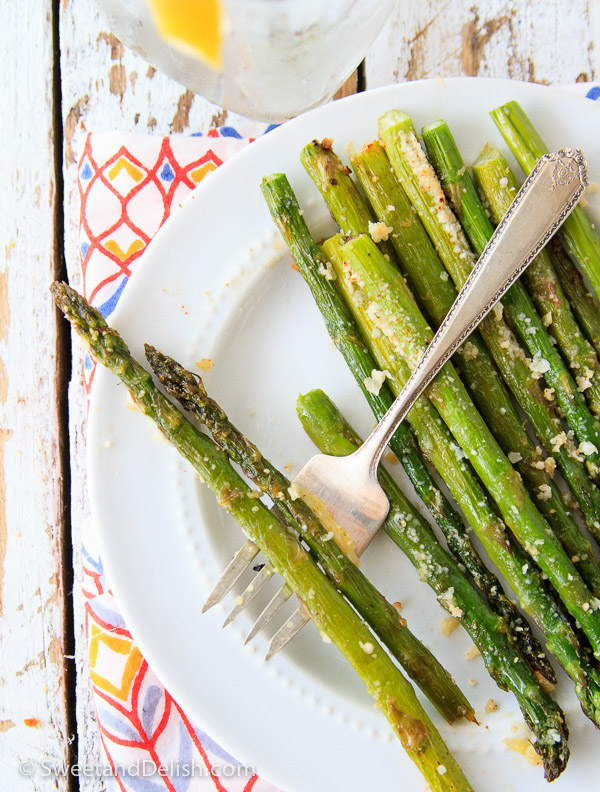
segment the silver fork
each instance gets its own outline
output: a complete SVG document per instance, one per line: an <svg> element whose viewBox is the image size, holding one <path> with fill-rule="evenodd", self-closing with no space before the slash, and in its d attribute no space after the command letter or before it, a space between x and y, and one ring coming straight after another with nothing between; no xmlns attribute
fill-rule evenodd
<svg viewBox="0 0 600 792"><path fill-rule="evenodd" d="M319 454L310 459L293 480L294 487L317 515L340 526L352 539L357 557L363 553L389 512L389 502L377 479L377 470L382 455L396 429L418 398L447 361L540 251L574 208L588 184L586 163L580 150L563 149L558 152L544 155L530 173L473 269L445 319L403 389L380 422L357 451L345 458ZM257 555L259 549L251 542L246 542L227 568L209 597L203 611L222 599L232 588ZM301 605L271 639L266 659L272 657L311 619L307 609ZM228 625L258 593L273 575L273 569L266 563L236 602L224 625ZM271 619L292 594L285 584L271 600L254 624L245 641L251 640Z"/></svg>

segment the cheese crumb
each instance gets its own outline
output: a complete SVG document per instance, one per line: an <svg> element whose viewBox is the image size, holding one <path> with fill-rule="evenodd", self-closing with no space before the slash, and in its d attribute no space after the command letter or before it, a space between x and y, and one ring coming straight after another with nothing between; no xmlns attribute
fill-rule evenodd
<svg viewBox="0 0 600 792"><path fill-rule="evenodd" d="M202 370L205 371L211 370L215 363L210 359L204 358L196 362L196 366Z"/></svg>
<svg viewBox="0 0 600 792"><path fill-rule="evenodd" d="M550 370L550 363L544 358L540 355L536 353L531 362L530 366L530 370L532 375L535 379L539 379L544 373Z"/></svg>
<svg viewBox="0 0 600 792"><path fill-rule="evenodd" d="M598 452L597 448L592 442L588 441L583 441L578 448L578 453L582 453L586 456L589 456L593 454Z"/></svg>
<svg viewBox="0 0 600 792"><path fill-rule="evenodd" d="M374 242L377 243L388 240L389 234L393 231L393 227L388 226L382 222L373 222L369 221L368 226L369 234Z"/></svg>
<svg viewBox="0 0 600 792"><path fill-rule="evenodd" d="M368 642L363 643L359 641L359 645L362 650L367 654L370 655L372 654L374 650L374 646L372 643Z"/></svg>
<svg viewBox="0 0 600 792"><path fill-rule="evenodd" d="M480 656L481 653L477 646L473 645L464 655L465 660L472 660Z"/></svg>
<svg viewBox="0 0 600 792"><path fill-rule="evenodd" d="M591 383L590 377L587 373L590 369L586 369L586 375L587 376L577 376L576 379L577 387L579 392L583 392L592 386L592 381Z"/></svg>
<svg viewBox="0 0 600 792"><path fill-rule="evenodd" d="M521 738L507 738L502 742L512 751L521 754L526 760L530 764L534 766L540 766L542 763L542 759L535 751L534 747L528 740Z"/></svg>
<svg viewBox="0 0 600 792"><path fill-rule="evenodd" d="M471 342L467 340L462 346L460 350L463 358L468 361L473 359L477 357L479 351L477 346Z"/></svg>
<svg viewBox="0 0 600 792"><path fill-rule="evenodd" d="M554 395L555 389L553 388L547 388L545 389L544 390L544 397L549 401L553 401L554 399Z"/></svg>
<svg viewBox="0 0 600 792"><path fill-rule="evenodd" d="M493 699L491 697L485 706L485 712L489 714L497 710L498 709L498 705L496 701Z"/></svg>
<svg viewBox="0 0 600 792"><path fill-rule="evenodd" d="M541 501L549 501L552 497L552 492L551 487L547 484L543 484L539 486L538 491L537 499Z"/></svg>
<svg viewBox="0 0 600 792"><path fill-rule="evenodd" d="M448 636L457 628L460 622L457 618L450 616L443 619L440 624L440 630L444 636Z"/></svg>
<svg viewBox="0 0 600 792"><path fill-rule="evenodd" d="M458 618L462 617L463 613L462 609L457 605L454 599L454 587L449 587L446 591L438 595L438 600L440 601L453 617Z"/></svg>
<svg viewBox="0 0 600 792"><path fill-rule="evenodd" d="M502 177L499 181L499 185L501 189L505 189L508 185L508 178L506 177Z"/></svg>
<svg viewBox="0 0 600 792"><path fill-rule="evenodd" d="M293 501L294 501L300 497L301 497L300 491L297 489L296 485L292 483L288 489L288 493Z"/></svg>
<svg viewBox="0 0 600 792"><path fill-rule="evenodd" d="M551 325L553 321L552 314L549 310L542 318L542 322L545 327L547 327Z"/></svg>
<svg viewBox="0 0 600 792"><path fill-rule="evenodd" d="M326 280L332 281L336 280L337 276L332 266L331 262L325 261L321 263L318 269L318 273L323 276Z"/></svg>
<svg viewBox="0 0 600 792"><path fill-rule="evenodd" d="M508 453L508 458L510 462L514 464L522 460L523 458L521 454L518 452L512 451Z"/></svg>
<svg viewBox="0 0 600 792"><path fill-rule="evenodd" d="M371 394L378 395L386 378L391 376L388 370L381 371L373 369L370 377L367 377L363 380L365 388Z"/></svg>
<svg viewBox="0 0 600 792"><path fill-rule="evenodd" d="M447 772L447 770L445 766L441 764L437 767L437 773L441 776L445 775Z"/></svg>

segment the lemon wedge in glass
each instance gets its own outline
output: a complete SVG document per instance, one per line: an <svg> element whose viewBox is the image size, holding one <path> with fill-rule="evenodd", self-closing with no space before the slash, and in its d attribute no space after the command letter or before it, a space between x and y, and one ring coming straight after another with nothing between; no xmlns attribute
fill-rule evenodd
<svg viewBox="0 0 600 792"><path fill-rule="evenodd" d="M225 26L225 17L222 0L147 0L159 34L172 45L201 60L217 71L222 71L222 54Z"/></svg>

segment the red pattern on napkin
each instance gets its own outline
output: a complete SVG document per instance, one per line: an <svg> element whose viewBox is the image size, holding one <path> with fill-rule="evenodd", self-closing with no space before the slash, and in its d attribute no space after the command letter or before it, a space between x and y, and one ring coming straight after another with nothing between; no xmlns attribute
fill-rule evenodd
<svg viewBox="0 0 600 792"><path fill-rule="evenodd" d="M109 762L103 772L108 788L131 792L203 792L208 789L223 792L276 792L275 788L255 775L253 767L240 764L193 724L150 669L125 624L106 580L91 520L83 528L85 623L92 681L101 740ZM229 127L210 131L207 136L177 136L157 138L120 134L88 135L78 167L78 180L81 203L80 222L80 255L85 297L107 317L111 314L143 252L161 225L201 180L264 131L263 125L243 134ZM96 363L86 354L84 361L86 390L89 395Z"/></svg>

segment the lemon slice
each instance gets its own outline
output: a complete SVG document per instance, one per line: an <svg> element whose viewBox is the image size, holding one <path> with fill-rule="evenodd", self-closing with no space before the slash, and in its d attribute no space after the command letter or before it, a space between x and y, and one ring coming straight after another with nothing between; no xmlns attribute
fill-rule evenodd
<svg viewBox="0 0 600 792"><path fill-rule="evenodd" d="M225 16L221 0L148 0L159 34L172 45L198 58L216 70L222 70L222 53L225 23Z"/></svg>

